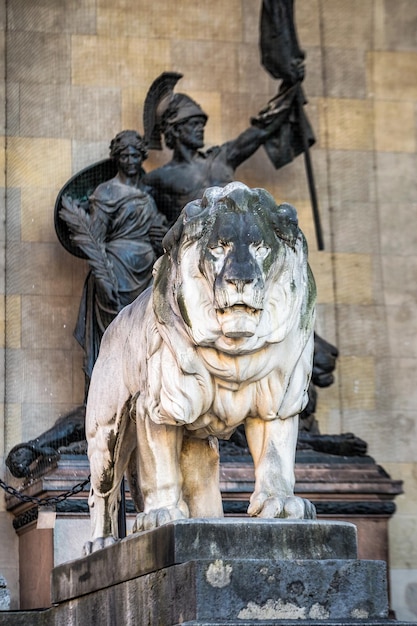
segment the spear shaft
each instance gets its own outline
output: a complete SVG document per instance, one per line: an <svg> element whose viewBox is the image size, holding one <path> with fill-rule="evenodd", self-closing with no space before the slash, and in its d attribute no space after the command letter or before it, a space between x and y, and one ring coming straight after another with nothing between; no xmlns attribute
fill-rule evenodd
<svg viewBox="0 0 417 626"><path fill-rule="evenodd" d="M305 118L303 108L302 95L301 88L298 88L297 99L298 114L301 127L305 167L307 178L312 209L318 250L324 250L324 244L319 209L316 191L313 169L305 123Z"/></svg>
<svg viewBox="0 0 417 626"><path fill-rule="evenodd" d="M293 114L297 119L297 129L301 143L300 147L304 153L304 158L318 249L323 251L324 247L313 169L309 147L308 124L304 111L305 100L301 85L304 75L304 61L305 55L299 46L294 19L294 0L262 0L262 6L260 24L260 41L261 63L267 72L275 79L282 79L281 92L285 92L285 89L296 85L296 94L293 104ZM299 149L294 153L299 154L301 150Z"/></svg>

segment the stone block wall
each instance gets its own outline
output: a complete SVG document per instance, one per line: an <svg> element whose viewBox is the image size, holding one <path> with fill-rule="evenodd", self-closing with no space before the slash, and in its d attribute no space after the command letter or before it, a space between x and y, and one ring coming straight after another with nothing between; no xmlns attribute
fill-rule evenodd
<svg viewBox="0 0 417 626"><path fill-rule="evenodd" d="M0 417L0 473L5 477L4 459L11 447L48 429L59 416L83 401L82 354L72 335L87 265L61 248L53 227L53 208L57 192L74 172L108 155L109 140L122 128L142 129L143 99L152 80L167 69L185 74L176 89L194 97L210 115L205 134L207 146L222 143L245 129L250 119L276 92L277 86L260 66L258 43L259 0L212 0L209 4L187 0L30 0L1 0L2 93L0 166L2 209L0 245L1 333L1 380L4 403ZM296 0L298 35L307 56L305 89L309 102L307 111L318 140L312 152L326 250L317 251L303 158L276 172L262 149L237 171L237 178L251 186L266 187L277 199L294 203L309 242L311 262L319 287L318 332L338 346L340 352L335 385L319 393L319 423L323 433L353 432L368 441L370 454L395 478L404 480L404 495L397 499L398 511L391 523L390 538L393 605L401 619L417 619L417 458L415 453L417 388L415 381L417 354L417 210L416 146L417 58L417 3L413 0ZM17 607L17 544L9 516L0 505L0 572L11 585L12 603ZM145 167L150 170L170 158L167 151L151 153Z"/></svg>

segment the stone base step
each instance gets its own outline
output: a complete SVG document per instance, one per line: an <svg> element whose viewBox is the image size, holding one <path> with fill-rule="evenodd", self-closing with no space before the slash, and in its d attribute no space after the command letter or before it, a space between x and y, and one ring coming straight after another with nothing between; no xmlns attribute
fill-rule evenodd
<svg viewBox="0 0 417 626"><path fill-rule="evenodd" d="M389 620L343 620L338 619L337 621L331 620L313 620L242 620L222 621L193 620L165 626L417 626L417 622ZM53 607L48 609L28 611L24 610L20 611L4 611L0 612L0 626L54 626L56 622L57 607Z"/></svg>
<svg viewBox="0 0 417 626"><path fill-rule="evenodd" d="M56 606L38 617L33 626L177 626L253 626L309 624L319 626L391 626L399 623L389 619L386 572L386 562L357 559L355 526L336 522L277 520L178 520L154 530L140 533L76 561L63 564L52 570L52 599ZM13 626L20 626L19 622L9 622Z"/></svg>
<svg viewBox="0 0 417 626"><path fill-rule="evenodd" d="M54 608L48 608L50 609L27 611L28 610L16 611L4 611L0 612L0 626L54 626L54 622L55 618L54 613Z"/></svg>
<svg viewBox="0 0 417 626"><path fill-rule="evenodd" d="M268 620L208 621L194 620L175 624L164 624L164 626L417 626L417 622L407 622L391 620L344 620L330 621L282 620ZM54 626L56 619L57 606L49 609L32 611L8 611L0 612L0 626Z"/></svg>

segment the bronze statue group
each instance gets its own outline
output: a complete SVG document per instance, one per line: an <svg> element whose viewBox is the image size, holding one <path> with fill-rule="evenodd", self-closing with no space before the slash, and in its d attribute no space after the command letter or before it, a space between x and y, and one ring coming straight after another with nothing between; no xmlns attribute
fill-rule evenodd
<svg viewBox="0 0 417 626"><path fill-rule="evenodd" d="M235 138L204 151L204 132L208 117L199 104L186 94L176 93L174 89L182 74L164 71L150 86L144 104L144 137L135 130L123 130L110 141L110 158L93 165L72 178L60 192L55 207L55 228L60 241L70 253L88 260L90 270L85 281L74 335L84 351L85 395L86 400L92 372L104 331L121 310L152 284L152 267L163 251L163 238L188 202L201 198L206 188L217 186L222 187L235 180L235 169L263 146L274 167L279 169L303 152L319 251L323 246L309 148L314 142L314 135L304 111L305 97L301 86L304 78L304 54L298 43L294 22L294 0L263 1L260 24L260 45L262 66L274 78L280 80L278 92L251 121L251 125ZM331 386L338 353L337 348L316 334L313 370L309 391L309 403L301 415L299 446L336 454L353 455L366 453L366 443L352 435L321 436L315 419L316 395L315 385L323 387ZM85 449L84 404L62 417L47 431L35 439L15 446L8 455L6 462L13 476L30 476L40 459L53 456L62 446L75 445L78 452ZM149 172L143 168L149 149L162 150L162 137L166 147L172 151L172 158L161 167Z"/></svg>
<svg viewBox="0 0 417 626"><path fill-rule="evenodd" d="M238 137L204 151L204 131L208 116L196 102L186 94L173 92L181 74L166 71L154 81L149 90L144 107L144 138L136 130L124 130L117 134L110 143L110 158L80 172L60 191L55 208L55 225L59 240L71 254L87 259L90 267L84 286L74 335L84 351L85 394L86 401L91 376L104 331L124 306L130 303L152 283L152 267L163 251L163 238L187 203L201 197L206 187L223 186L234 180L236 168L253 154L259 147L264 146L276 168L286 164L301 151L299 137L299 121L294 116L294 89L287 85ZM331 385L338 352L334 346L315 334L314 366L309 391L309 403L301 415L299 446L337 454L364 454L367 445L355 436L320 436L315 414L317 392L314 385L325 387ZM15 446L8 455L6 462L12 474L19 477L30 476L46 458L55 458L62 448L76 452L85 452L85 404L58 419L52 427L35 439ZM162 149L162 136L167 148L172 150L172 159L161 167L147 173L143 167L150 149ZM243 432L236 432L231 445L237 444L238 452L246 446ZM296 138L293 148L289 145L290 137ZM314 141L309 129L309 144ZM92 180L97 183L91 190Z"/></svg>
<svg viewBox="0 0 417 626"><path fill-rule="evenodd" d="M173 87L181 75L167 72L155 80L148 93L144 110L145 139L133 130L121 131L110 143L110 158L114 161L116 173L111 179L100 183L88 199L88 206L83 210L78 198L69 198L62 194L62 208L58 202L60 229L67 229L72 245L80 249L89 261L91 270L85 282L75 334L85 353L84 369L88 380L95 362L103 332L121 309L132 302L152 282L152 266L162 251L162 240L169 227L174 223L185 205L202 196L206 188L216 186L223 187L233 180L236 168L279 131L288 117L288 110L279 109L276 116L271 115L268 123L263 129L254 125L245 130L235 139L204 151L204 128L208 118L198 103L183 93L174 93ZM173 151L171 161L147 174L142 167L148 148L161 149L161 134L167 147Z"/></svg>

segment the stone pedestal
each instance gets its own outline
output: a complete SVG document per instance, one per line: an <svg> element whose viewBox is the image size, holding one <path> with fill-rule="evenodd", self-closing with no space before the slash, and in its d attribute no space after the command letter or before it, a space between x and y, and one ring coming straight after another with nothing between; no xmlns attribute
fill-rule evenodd
<svg viewBox="0 0 417 626"><path fill-rule="evenodd" d="M296 474L296 493L313 501L317 509L319 519L325 519L353 522L358 528L358 555L360 559L383 560L388 562L388 522L395 510L394 498L402 492L401 481L392 480L369 456L355 459L307 452L297 453ZM19 537L20 569L20 608L25 609L47 607L51 604L49 579L52 568L62 563L80 557L82 544L89 538L90 528L87 500L88 493L87 489L58 504L55 529L37 529L37 506L7 495L8 510L14 515L14 526ZM221 466L220 483L226 516L245 517L249 497L253 490L254 478L253 465L247 460L224 461ZM23 494L44 498L59 495L87 478L89 470L87 458L80 456L63 456L55 467L26 486ZM135 516L132 503L127 496L128 528L132 525Z"/></svg>
<svg viewBox="0 0 417 626"><path fill-rule="evenodd" d="M7 584L5 579L4 577L0 575L0 611L5 611L10 609L10 594L7 588Z"/></svg>
<svg viewBox="0 0 417 626"><path fill-rule="evenodd" d="M386 567L384 562L357 560L356 528L349 523L276 520L180 520L154 530L131 536L119 543L76 561L58 566L52 573L53 626L75 626L123 624L133 626L173 626L177 624L237 624L286 623L290 620L301 620L307 624L349 623L357 619L362 624L383 624L388 622Z"/></svg>
<svg viewBox="0 0 417 626"><path fill-rule="evenodd" d="M302 624L320 626L384 626L401 624L389 620L385 562L357 560L355 525L340 522L240 519L194 520L176 521L154 530L137 534L86 557L57 567L52 571L52 608L39 612L14 612L0 617L0 626L116 626L255 626Z"/></svg>

